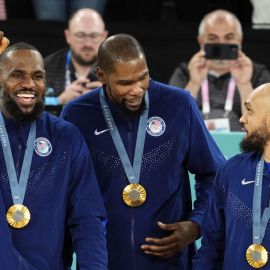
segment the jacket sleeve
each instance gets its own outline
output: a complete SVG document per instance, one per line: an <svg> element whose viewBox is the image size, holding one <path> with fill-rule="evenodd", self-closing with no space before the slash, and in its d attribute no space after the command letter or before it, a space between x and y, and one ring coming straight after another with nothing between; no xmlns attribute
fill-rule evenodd
<svg viewBox="0 0 270 270"><path fill-rule="evenodd" d="M220 167L225 162L225 158L219 149L205 125L200 112L193 98L190 97L191 101L190 112L190 132L189 151L187 164L189 172L195 175L195 185L196 199L194 203L194 208L189 218L191 220L199 224L200 226L206 207L208 198L213 182L215 176L217 171Z"/></svg>
<svg viewBox="0 0 270 270"><path fill-rule="evenodd" d="M105 234L106 216L105 209L101 195L88 149L84 141L77 128L74 127L72 145L74 149L71 168L71 181L69 189L68 204L68 226L71 234L73 245L76 255L78 264L81 270L107 270L107 255Z"/></svg>
<svg viewBox="0 0 270 270"><path fill-rule="evenodd" d="M218 185L219 180L221 177L219 172L213 187L212 191L209 197L209 201L207 210L203 221L202 228L202 243L201 247L193 259L193 270L222 270L223 268L224 255L225 245L225 217L224 213L225 193Z"/></svg>

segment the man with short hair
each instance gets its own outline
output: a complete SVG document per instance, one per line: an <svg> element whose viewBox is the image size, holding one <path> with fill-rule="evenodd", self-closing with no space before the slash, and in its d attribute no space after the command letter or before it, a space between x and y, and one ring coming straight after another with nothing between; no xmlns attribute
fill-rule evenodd
<svg viewBox="0 0 270 270"><path fill-rule="evenodd" d="M269 187L270 179L270 83L261 86L254 90L247 98L245 102L245 111L240 119L242 125L246 135L240 145L243 153L235 156L228 160L218 173L215 181L202 227L202 245L194 260L194 270L211 270L252 269L256 268L265 269L269 269L269 260L268 256L270 248L269 221L270 216L269 209L269 203L270 191Z"/></svg>
<svg viewBox="0 0 270 270"><path fill-rule="evenodd" d="M79 10L72 15L68 23L68 29L65 30L65 35L66 41L69 45L69 49L63 49L50 55L45 58L45 65L47 84L46 105L52 105L65 104L71 100L93 89L102 85L97 79L95 70L97 63L97 53L100 43L106 38L108 33L105 29L105 25L103 20L99 13L92 9L85 8Z"/></svg>
<svg viewBox="0 0 270 270"><path fill-rule="evenodd" d="M105 234L105 227L106 215L88 149L78 129L71 124L66 122L43 111L44 107L43 100L45 92L45 74L42 56L33 46L25 43L16 43L5 50L0 58L0 79L1 83L0 116L0 194L4 196L0 211L0 225L1 233L7 233L0 242L0 257L3 258L3 248L8 247L6 260L14 258L9 267L4 267L1 259L1 269L44 270L61 270L70 269L70 263L72 254L71 247L76 253L80 270L102 270L107 269L107 258ZM3 217L9 226L9 231L3 222ZM6 217L2 216L2 211L6 211ZM9 261L3 262L8 265Z"/></svg>
<svg viewBox="0 0 270 270"><path fill-rule="evenodd" d="M208 196L216 171L225 160L205 127L192 96L186 91L159 83L150 79L144 52L138 41L130 35L120 34L106 39L99 48L97 74L104 87L95 90L67 104L62 113L62 117L78 126L86 141L94 159L94 164L108 215L107 237L109 260L109 269L116 270L127 268L131 270L142 269L140 270L191 269L191 258L195 252L194 241L200 236L200 226ZM188 170L195 174L197 195L194 211L192 207Z"/></svg>
<svg viewBox="0 0 270 270"><path fill-rule="evenodd" d="M200 46L200 51L195 54L188 63L180 63L169 80L169 84L188 89L197 101L198 105L201 110L207 125L211 129L226 131L241 131L241 126L238 121L243 111L245 99L252 91L256 87L262 84L270 81L270 74L265 66L254 62L241 50L243 36L241 24L235 15L225 10L216 10L207 14L202 20L199 26L197 39ZM228 45L227 49L233 44L237 45L237 50L236 59L224 59L221 57L229 57L218 54L222 49L217 46L214 53L220 56L222 59L206 59L205 44Z"/></svg>

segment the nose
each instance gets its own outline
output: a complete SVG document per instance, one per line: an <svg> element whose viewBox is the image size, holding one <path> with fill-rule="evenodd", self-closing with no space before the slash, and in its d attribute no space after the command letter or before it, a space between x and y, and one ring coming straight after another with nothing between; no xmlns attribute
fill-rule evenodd
<svg viewBox="0 0 270 270"><path fill-rule="evenodd" d="M35 84L32 78L30 77L32 76L25 76L22 81L21 84L22 87L26 89L32 89L35 85Z"/></svg>
<svg viewBox="0 0 270 270"><path fill-rule="evenodd" d="M130 92L131 95L138 96L142 96L144 94L144 90L141 85L141 84L138 83L135 85L134 86Z"/></svg>
<svg viewBox="0 0 270 270"><path fill-rule="evenodd" d="M246 123L246 120L245 113L243 113L239 120L240 123L242 124Z"/></svg>

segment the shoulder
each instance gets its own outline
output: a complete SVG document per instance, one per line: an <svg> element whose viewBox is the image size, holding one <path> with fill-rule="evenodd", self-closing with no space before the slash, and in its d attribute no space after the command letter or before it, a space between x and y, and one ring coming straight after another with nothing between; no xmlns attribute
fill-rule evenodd
<svg viewBox="0 0 270 270"><path fill-rule="evenodd" d="M39 119L38 124L41 129L42 130L46 130L50 135L55 137L62 136L69 137L78 136L79 132L76 126L69 122L65 121L65 120L46 112L43 112Z"/></svg>
<svg viewBox="0 0 270 270"><path fill-rule="evenodd" d="M250 169L253 167L253 164L256 164L258 159L258 154L254 152L250 152L246 153L242 153L238 154L227 160L220 170L222 174L228 174L226 175L234 174L245 171L245 170Z"/></svg>
<svg viewBox="0 0 270 270"><path fill-rule="evenodd" d="M62 116L64 116L68 114L72 114L72 112L76 111L76 114L79 114L79 112L91 111L95 111L96 109L100 109L99 93L101 88L96 88L98 89L93 90L90 92L75 99L71 101L67 104L64 107L62 111Z"/></svg>
<svg viewBox="0 0 270 270"><path fill-rule="evenodd" d="M66 54L68 49L66 48L64 49L62 49L58 51L54 52L46 57L44 59L45 66L52 63L56 61L58 62L61 61L65 61Z"/></svg>
<svg viewBox="0 0 270 270"><path fill-rule="evenodd" d="M152 80L150 82L149 89L151 93L151 91L153 92L155 97L158 98L175 98L184 99L188 101L192 99L192 97L189 91L183 89L176 86L174 86L162 83Z"/></svg>

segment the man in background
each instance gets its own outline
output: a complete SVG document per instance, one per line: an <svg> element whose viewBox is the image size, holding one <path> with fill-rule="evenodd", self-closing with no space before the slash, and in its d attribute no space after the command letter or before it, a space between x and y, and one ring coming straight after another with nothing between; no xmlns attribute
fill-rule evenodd
<svg viewBox="0 0 270 270"><path fill-rule="evenodd" d="M169 82L170 84L184 88L190 91L193 97L197 99L197 102L202 112L207 125L211 129L230 131L241 131L241 126L238 120L242 113L244 106L244 101L254 88L262 84L270 81L270 74L265 66L252 62L250 58L244 54L241 48L243 36L241 24L235 15L225 10L216 10L206 15L202 20L199 27L198 40L200 47L200 51L193 56L188 64L182 63L176 68ZM206 55L205 48L206 44L228 45L235 44L238 48L234 59L229 60L220 55L215 59L208 59Z"/></svg>
<svg viewBox="0 0 270 270"><path fill-rule="evenodd" d="M84 94L90 90L101 86L101 84L97 79L95 70L97 63L97 52L100 44L107 36L107 32L105 28L104 22L99 13L92 9L88 9L81 9L72 15L68 23L68 29L65 30L65 37L68 44L69 48L58 51L50 55L45 58L45 65L47 85L46 99L45 100L46 105L62 105L79 96Z"/></svg>

